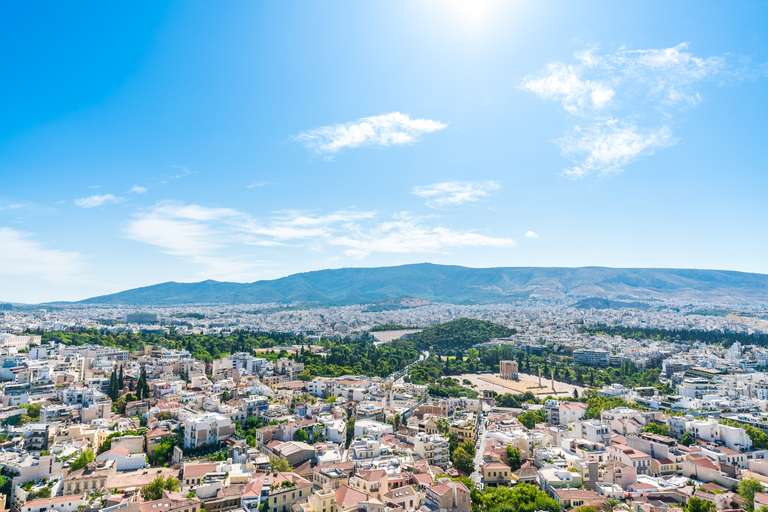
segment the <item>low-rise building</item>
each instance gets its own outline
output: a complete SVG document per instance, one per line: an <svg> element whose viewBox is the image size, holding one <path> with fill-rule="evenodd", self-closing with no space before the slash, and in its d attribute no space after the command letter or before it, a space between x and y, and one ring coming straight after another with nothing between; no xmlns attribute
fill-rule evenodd
<svg viewBox="0 0 768 512"><path fill-rule="evenodd" d="M483 481L484 485L489 486L495 486L502 485L507 486L513 483L512 471L510 467L500 462L491 462L483 465L482 469Z"/></svg>

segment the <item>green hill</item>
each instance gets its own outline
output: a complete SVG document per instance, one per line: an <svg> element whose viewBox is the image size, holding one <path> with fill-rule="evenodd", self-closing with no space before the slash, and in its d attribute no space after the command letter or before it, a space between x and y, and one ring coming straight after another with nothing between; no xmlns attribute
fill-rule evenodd
<svg viewBox="0 0 768 512"><path fill-rule="evenodd" d="M80 302L91 304L151 304L317 302L324 304L373 304L383 300L407 296L429 301L467 304L570 297L585 298L597 297L631 301L657 299L738 303L768 302L768 275L718 270L666 269L633 269L600 267L560 268L513 267L507 268L474 268L428 264L424 263L391 267L334 269L296 274L278 279L244 283L206 281L195 283L170 282L88 299Z"/></svg>
<svg viewBox="0 0 768 512"><path fill-rule="evenodd" d="M425 350L431 347L440 347L443 351L459 349L464 350L478 344L487 342L494 338L508 337L516 333L516 330L512 329L486 321L464 318L455 320L428 328L410 337L409 341L413 343L421 350Z"/></svg>

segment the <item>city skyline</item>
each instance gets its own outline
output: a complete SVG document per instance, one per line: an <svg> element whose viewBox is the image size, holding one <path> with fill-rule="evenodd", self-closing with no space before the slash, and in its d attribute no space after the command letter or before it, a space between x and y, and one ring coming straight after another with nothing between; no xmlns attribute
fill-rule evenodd
<svg viewBox="0 0 768 512"><path fill-rule="evenodd" d="M702 268L768 273L764 257L765 184L765 92L768 57L764 33L766 6L752 2L619 5L603 2L568 5L543 2L439 2L371 4L216 4L170 2L132 6L132 11L105 5L50 6L43 15L24 5L3 5L0 36L8 49L0 148L0 300L30 303L84 298L167 281L255 281L326 268L387 266L425 262L473 267L579 266Z"/></svg>

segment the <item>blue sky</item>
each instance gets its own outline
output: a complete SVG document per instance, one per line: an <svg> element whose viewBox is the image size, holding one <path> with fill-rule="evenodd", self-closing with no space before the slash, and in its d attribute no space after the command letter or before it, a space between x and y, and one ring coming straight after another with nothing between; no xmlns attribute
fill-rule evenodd
<svg viewBox="0 0 768 512"><path fill-rule="evenodd" d="M46 4L6 3L0 6L0 42L4 50L0 88L0 300L27 302L77 299L165 281L229 280L246 282L324 268L429 262L475 266L582 266L714 268L768 273L766 130L768 106L767 2L183 2Z"/></svg>

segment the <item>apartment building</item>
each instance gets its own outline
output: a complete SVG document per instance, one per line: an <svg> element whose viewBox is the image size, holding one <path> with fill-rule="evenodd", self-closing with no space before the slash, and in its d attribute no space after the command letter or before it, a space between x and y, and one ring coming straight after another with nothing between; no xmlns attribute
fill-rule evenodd
<svg viewBox="0 0 768 512"><path fill-rule="evenodd" d="M607 367L610 362L610 354L608 351L600 349L578 349L573 351L573 363L580 366Z"/></svg>
<svg viewBox="0 0 768 512"><path fill-rule="evenodd" d="M222 442L229 436L235 433L235 426L227 416L216 413L206 413L204 414L190 416L186 421L185 431L184 448L195 448L206 445Z"/></svg>

